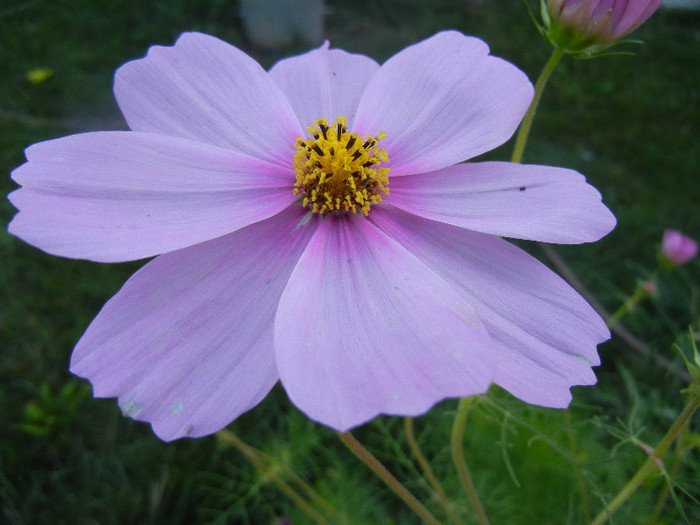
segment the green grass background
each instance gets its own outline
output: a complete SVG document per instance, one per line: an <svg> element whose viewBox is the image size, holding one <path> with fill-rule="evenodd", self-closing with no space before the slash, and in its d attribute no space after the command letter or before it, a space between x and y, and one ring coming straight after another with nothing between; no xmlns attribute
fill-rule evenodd
<svg viewBox="0 0 700 525"><path fill-rule="evenodd" d="M185 524L196 523L267 524L288 516L296 524L309 520L238 452L210 438L160 443L147 425L123 418L114 400L93 400L88 383L67 373L70 350L99 309L141 263L103 265L48 256L1 231L0 240L0 521L12 524ZM557 248L586 286L608 309L614 309L655 266L662 229L672 226L700 238L698 154L700 131L700 15L691 13L660 11L632 36L647 41L634 49L636 56L615 56L593 61L564 60L550 81L524 161L569 167L584 172L619 219L616 230L597 244ZM574 389L574 403L568 412L529 407L496 389L474 408L468 419L465 444L475 481L493 524L580 524L623 486L646 457L634 439L655 445L683 407L683 380L655 364L653 354L680 363L670 344L690 325L700 323L700 264L696 261L659 281L659 294L627 317L625 325L651 348L653 356L642 356L617 337L600 347L599 385ZM151 44L169 45L185 30L205 31L246 49L268 67L278 58L305 50L301 43L276 54L248 49L235 1L13 0L0 6L0 162L0 187L5 194L16 188L8 173L24 161L23 149L34 142L83 131L125 128L111 91L113 71L125 61L143 56ZM327 35L333 45L384 60L404 47L449 27L486 39L494 53L518 65L534 80L549 54L520 0L473 2L462 0L337 0L328 2ZM306 420L278 388L259 406L231 425L236 434L301 475L354 524L419 523L417 518L344 449L333 432ZM658 516L653 514L667 484L663 476L653 476L615 517L615 523L685 523L700 523L700 508L687 494L700 495L698 418L665 459L678 495L663 500ZM437 514L441 512L408 452L399 418L382 417L356 430L356 435ZM449 457L448 442L455 401L446 401L416 423L418 438L466 524L472 522ZM26 72L39 67L53 70L51 78L37 85L27 82ZM0 212L5 225L15 212L11 204L1 201ZM485 157L508 159L511 143Z"/></svg>

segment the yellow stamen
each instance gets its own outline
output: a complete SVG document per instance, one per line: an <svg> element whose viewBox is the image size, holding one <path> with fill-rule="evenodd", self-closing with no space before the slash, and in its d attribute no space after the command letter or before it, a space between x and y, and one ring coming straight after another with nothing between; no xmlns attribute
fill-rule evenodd
<svg viewBox="0 0 700 525"><path fill-rule="evenodd" d="M389 160L385 149L377 147L377 143L386 137L384 130L375 137L368 135L364 137L347 131L345 117L338 117L330 127L326 119L319 119L307 128L312 138L297 138L295 145L294 166L296 181L293 195L301 194L303 197L302 206L311 208L312 212L326 215L332 211L362 213L367 216L372 205L382 201L381 194L388 195L388 174L390 169L386 167L380 168L380 164Z"/></svg>

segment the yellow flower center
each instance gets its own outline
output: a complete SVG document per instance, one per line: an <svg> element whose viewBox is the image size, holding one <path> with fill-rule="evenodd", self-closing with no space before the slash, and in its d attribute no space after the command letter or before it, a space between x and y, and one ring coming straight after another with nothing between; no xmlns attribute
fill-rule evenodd
<svg viewBox="0 0 700 525"><path fill-rule="evenodd" d="M293 195L301 194L303 198L302 205L324 216L333 211L361 213L368 215L371 205L382 201L382 194L389 195L388 180L389 167L379 168L380 163L389 161L385 150L377 147L378 141L386 137L384 130L375 137L368 135L364 137L347 131L345 117L338 117L330 127L325 119L319 119L307 128L312 138L305 139L299 136L295 142L294 167L296 179Z"/></svg>

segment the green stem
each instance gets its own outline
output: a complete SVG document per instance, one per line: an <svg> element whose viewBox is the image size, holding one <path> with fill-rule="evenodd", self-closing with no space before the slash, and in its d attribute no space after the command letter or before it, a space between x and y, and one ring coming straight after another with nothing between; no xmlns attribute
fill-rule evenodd
<svg viewBox="0 0 700 525"><path fill-rule="evenodd" d="M470 475L464 455L463 448L463 441L464 429L468 412L467 408L472 402L474 398L462 398L459 402L452 429L451 444L452 457L461 482L467 496L474 510L477 519L480 525L488 525L489 521L481 503Z"/></svg>
<svg viewBox="0 0 700 525"><path fill-rule="evenodd" d="M654 469L660 459L689 420L692 415L700 405L700 396L694 395L669 430L642 466L615 498L598 515L589 525L602 525L612 516L641 485L647 478Z"/></svg>
<svg viewBox="0 0 700 525"><path fill-rule="evenodd" d="M535 91L533 99L523 119L518 132L511 161L515 163L520 163L522 159L529 134L539 102L542 96L545 87L552 73L564 54L560 49L555 47L549 59L545 65L535 85Z"/></svg>
<svg viewBox="0 0 700 525"><path fill-rule="evenodd" d="M606 321L608 328L612 328L614 326L625 316L629 313L645 298L649 296L648 292L638 285L634 292L625 301Z"/></svg>
<svg viewBox="0 0 700 525"><path fill-rule="evenodd" d="M638 283L634 292L625 301L606 321L608 328L612 328L625 316L633 310L641 302L652 295L644 286L644 283L654 283L658 276L659 271L655 270L646 281Z"/></svg>
<svg viewBox="0 0 700 525"><path fill-rule="evenodd" d="M440 525L440 523L420 502L413 494L408 491L388 470L381 462L358 442L350 432L342 433L338 432L339 437L352 453L368 466L379 478L421 518L430 525Z"/></svg>
<svg viewBox="0 0 700 525"><path fill-rule="evenodd" d="M689 432L688 426L685 426L681 432L676 442L676 451L674 463L668 473L669 477L662 493L658 500L655 508L650 517L645 521L645 525L653 525L659 523L659 519L664 509L667 500L671 492L671 485L673 478L675 478L679 471L685 454L687 450L687 444Z"/></svg>
<svg viewBox="0 0 700 525"><path fill-rule="evenodd" d="M273 483L287 496L314 522L320 525L331 525L328 521L322 516L285 481L270 467L274 462L268 455L244 442L235 434L227 429L223 429L215 434L219 440L234 447L254 465L259 471L264 472L269 480ZM332 515L337 515L335 509L297 475L290 470L283 467L287 474L315 504L323 508ZM340 520L343 524L348 522L347 517L339 516Z"/></svg>
<svg viewBox="0 0 700 525"><path fill-rule="evenodd" d="M412 453L419 465L428 482L435 493L445 513L452 523L458 524L459 521L449 500L444 490L423 453L416 439L414 431L414 418L404 417L404 431L408 445Z"/></svg>
<svg viewBox="0 0 700 525"><path fill-rule="evenodd" d="M569 441L571 457L575 466L576 483L581 505L581 512L586 522L590 520L591 514L589 499L585 481L580 465L582 464L583 460L582 454L579 452L575 433L572 427L572 419L570 409L563 410L563 415Z"/></svg>

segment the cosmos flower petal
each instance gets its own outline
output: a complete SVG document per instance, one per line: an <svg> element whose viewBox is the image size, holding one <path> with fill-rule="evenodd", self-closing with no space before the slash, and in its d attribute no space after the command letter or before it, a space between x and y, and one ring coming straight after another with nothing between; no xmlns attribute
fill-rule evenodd
<svg viewBox="0 0 700 525"><path fill-rule="evenodd" d="M117 397L125 415L151 423L156 434L167 441L186 436L197 437L215 432L261 401L278 379L273 348L273 322L279 298L290 274L315 228L315 221L302 221L305 215L300 208L290 208L277 216L217 239L158 257L139 270L105 306L78 343L71 359L71 372L91 380L96 397Z"/></svg>
<svg viewBox="0 0 700 525"><path fill-rule="evenodd" d="M490 384L494 367L494 352L489 338L471 306L444 280L361 216L349 214L324 218L293 273L281 298L275 325L275 342L280 378L291 400L312 419L342 431L363 423L378 414L419 415L445 397L467 396L484 392Z"/></svg>
<svg viewBox="0 0 700 525"><path fill-rule="evenodd" d="M578 243L598 240L612 230L616 223L614 216L602 203L600 193L587 183L582 175L572 170L554 167L497 162L459 164L435 172L392 179L391 194L385 200L404 210L421 216L472 230L509 237L557 243Z"/></svg>
<svg viewBox="0 0 700 525"><path fill-rule="evenodd" d="M571 400L570 387L574 385L589 385L596 382L591 367L601 363L595 346L609 338L609 332L600 316L567 283L541 263L520 249L497 237L467 230L415 216L389 206L374 211L370 219L389 235L399 242L468 298L493 340L498 357L495 382L525 402L551 407L566 407Z"/></svg>
<svg viewBox="0 0 700 525"><path fill-rule="evenodd" d="M51 254L107 262L139 259L178 249L217 237L275 214L291 203L292 171L272 164L216 147L160 135L130 132L98 132L70 136L36 144L26 150L28 162L13 171L12 178L23 187L9 195L12 204L20 210L9 226L9 232Z"/></svg>
<svg viewBox="0 0 700 525"><path fill-rule="evenodd" d="M613 7L613 11L619 11L618 19L615 28L615 36L619 38L628 34L638 27L650 17L660 5L663 0L629 0L626 2L619 2L623 7Z"/></svg>
<svg viewBox="0 0 700 525"><path fill-rule="evenodd" d="M235 150L258 158L285 166L289 165L289 145L302 133L294 113L277 85L257 62L238 49L212 36L196 33L184 33L172 47L152 46L145 58L129 62L118 69L115 75L114 91L119 105L131 129L185 138Z"/></svg>
<svg viewBox="0 0 700 525"><path fill-rule="evenodd" d="M352 129L356 108L369 79L380 66L373 60L363 55L351 54L339 49L330 50L327 41L322 47L302 55L281 60L271 68L270 74L286 95L299 119L300 125L304 128L313 123L319 118L325 118L332 123L338 116L346 116L348 126Z"/></svg>
<svg viewBox="0 0 700 525"><path fill-rule="evenodd" d="M385 62L369 82L358 108L354 129L359 133L375 135L384 130L388 136L380 144L388 153L393 176L433 171L465 160L497 147L509 139L519 124L533 96L533 89L525 74L511 64L488 54L488 46L481 40L452 31L446 31L405 49Z"/></svg>

